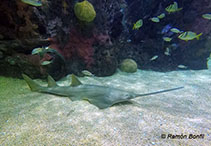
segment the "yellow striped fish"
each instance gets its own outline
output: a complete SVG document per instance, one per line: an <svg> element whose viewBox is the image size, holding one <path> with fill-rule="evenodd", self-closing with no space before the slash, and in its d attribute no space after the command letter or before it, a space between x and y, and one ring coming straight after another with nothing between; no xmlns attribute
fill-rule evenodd
<svg viewBox="0 0 211 146"><path fill-rule="evenodd" d="M178 8L178 6L177 2L174 2L174 3L165 8L165 9L168 13L172 13L182 10L182 8Z"/></svg>
<svg viewBox="0 0 211 146"><path fill-rule="evenodd" d="M196 33L191 31L186 31L188 32L184 32L178 36L179 39L187 41L192 40L196 38L198 41L199 39L199 37L203 34L201 33L197 35Z"/></svg>
<svg viewBox="0 0 211 146"><path fill-rule="evenodd" d="M207 14L203 14L202 17L205 19L211 20L211 13Z"/></svg>
<svg viewBox="0 0 211 146"><path fill-rule="evenodd" d="M138 30L141 26L142 28L143 22L143 20L141 19L139 20L134 24L132 29L135 30L133 29Z"/></svg>
<svg viewBox="0 0 211 146"><path fill-rule="evenodd" d="M22 2L32 6L42 6L42 1L40 0L21 0Z"/></svg>

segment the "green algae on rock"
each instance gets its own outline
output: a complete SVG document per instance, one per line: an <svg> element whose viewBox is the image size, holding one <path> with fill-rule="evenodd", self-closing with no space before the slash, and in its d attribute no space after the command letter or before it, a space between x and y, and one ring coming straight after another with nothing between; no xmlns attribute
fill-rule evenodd
<svg viewBox="0 0 211 146"><path fill-rule="evenodd" d="M120 66L120 70L124 72L131 73L133 73L137 71L137 64L134 60L130 59L126 59L124 60L123 60Z"/></svg>

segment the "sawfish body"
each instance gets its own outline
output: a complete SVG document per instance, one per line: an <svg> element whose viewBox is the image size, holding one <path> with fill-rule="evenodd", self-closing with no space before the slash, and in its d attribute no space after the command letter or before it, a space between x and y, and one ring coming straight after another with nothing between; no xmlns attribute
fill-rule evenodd
<svg viewBox="0 0 211 146"><path fill-rule="evenodd" d="M65 86L63 87L59 86L47 88L47 87L42 88L38 91L45 93L48 93L56 95L68 97L72 100L74 101L77 100L88 100L90 103L95 105L99 107L100 108L105 108L110 106L116 103L127 101L131 98L135 98L136 96L136 94L131 93L121 90L113 88L95 85L89 85L85 84L87 85L80 85L76 87L69 87Z"/></svg>
<svg viewBox="0 0 211 146"><path fill-rule="evenodd" d="M62 96L69 97L72 101L79 100L87 100L92 104L98 107L99 108L106 108L111 106L114 104L126 101L128 101L139 96L144 96L161 93L179 89L184 88L182 87L174 88L155 92L144 94L137 94L130 92L118 89L105 86L82 84L81 83L73 74L72 77L72 82L71 86L58 86L51 76L48 77L48 87L43 87L39 85L26 75L23 74L23 77L33 92L34 91L43 93L47 93Z"/></svg>

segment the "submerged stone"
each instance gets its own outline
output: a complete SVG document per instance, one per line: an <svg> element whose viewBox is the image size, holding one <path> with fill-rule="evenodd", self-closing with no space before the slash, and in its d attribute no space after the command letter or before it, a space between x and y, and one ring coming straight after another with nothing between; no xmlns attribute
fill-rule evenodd
<svg viewBox="0 0 211 146"><path fill-rule="evenodd" d="M137 71L137 63L132 59L127 59L123 60L120 66L120 70L124 72L131 73L133 73Z"/></svg>

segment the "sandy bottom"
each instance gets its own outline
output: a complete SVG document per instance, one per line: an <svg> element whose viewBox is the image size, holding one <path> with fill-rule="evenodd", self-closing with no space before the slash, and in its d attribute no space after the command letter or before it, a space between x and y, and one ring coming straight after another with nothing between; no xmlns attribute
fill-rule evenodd
<svg viewBox="0 0 211 146"><path fill-rule="evenodd" d="M144 93L181 86L186 88L170 92L133 99L133 104L126 103L115 105L109 108L101 110L85 101L79 101L71 102L68 98L39 93L31 92L24 80L0 77L0 145L48 145L101 146L124 146L159 145L180 146L188 145L199 146L203 145L206 146L211 145L211 70L193 71L178 71L163 73L148 71L140 71L133 74L129 74L120 72L110 77L99 78L95 77L90 77L78 78L84 83L88 83L111 86L137 93ZM59 82L60 85L68 85L70 81L68 77L67 79ZM44 83L38 80L43 85Z"/></svg>

